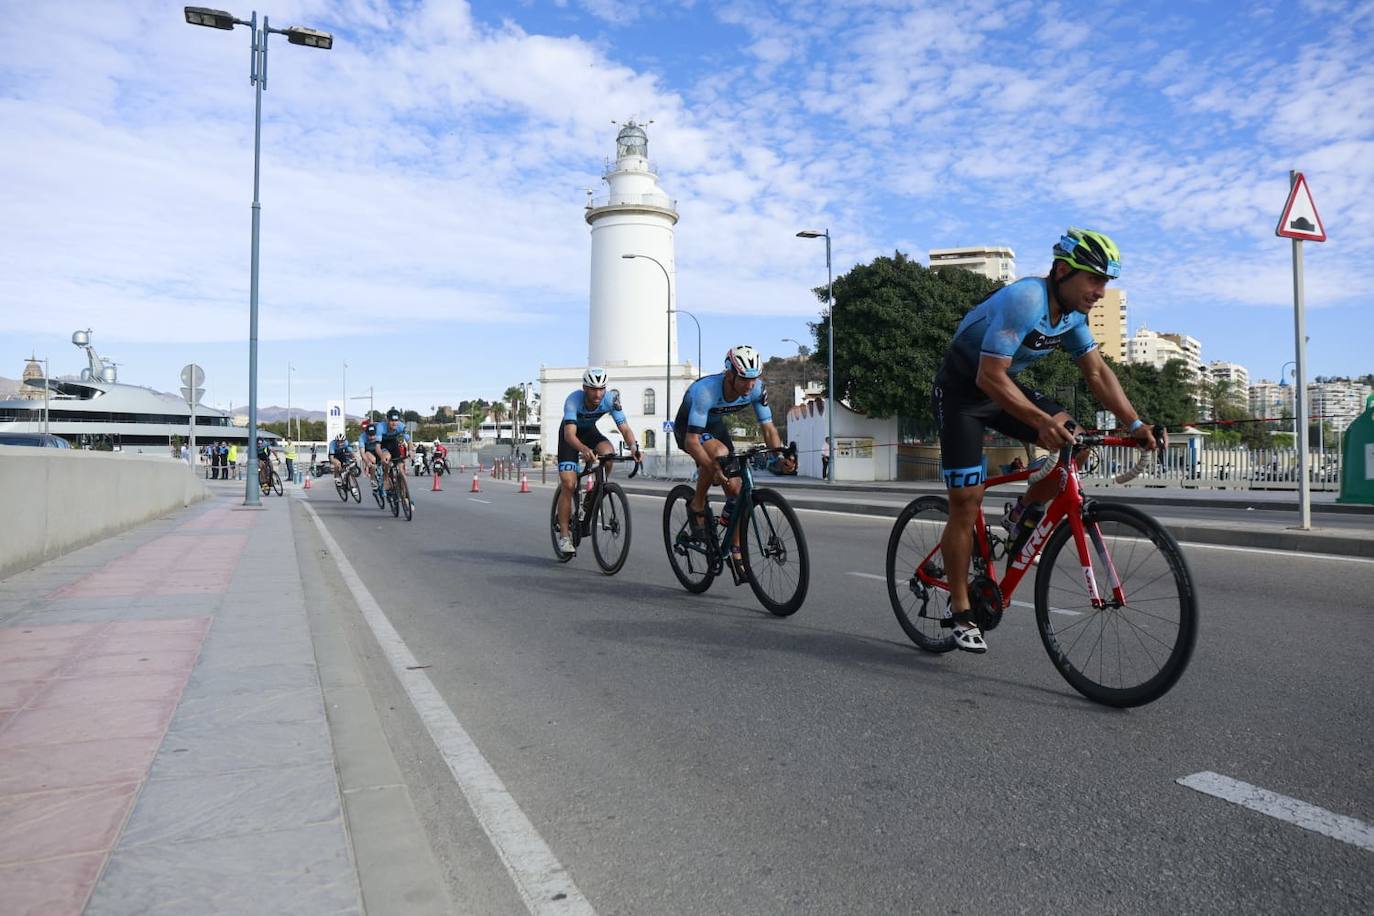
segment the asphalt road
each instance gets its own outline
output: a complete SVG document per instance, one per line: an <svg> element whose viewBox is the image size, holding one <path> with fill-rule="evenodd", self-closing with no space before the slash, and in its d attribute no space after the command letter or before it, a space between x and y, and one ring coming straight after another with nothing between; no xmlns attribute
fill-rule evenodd
<svg viewBox="0 0 1374 916"><path fill-rule="evenodd" d="M1200 595L1203 626L1191 667L1172 692L1151 706L1125 711L1097 707L1074 692L1050 665L1028 610L1011 609L984 656L925 654L909 645L890 612L880 574L891 520L802 511L812 562L810 597L794 618L776 619L761 609L749 589L718 581L706 595L690 596L674 580L663 551L660 499L632 497L635 527L631 557L619 576L601 576L587 546L568 566L553 562L546 526L550 490L518 495L513 485L487 480L477 496L458 478L441 495L417 490L415 522L394 519L367 503L342 505L328 486L312 489L310 502L466 730L592 906L600 913L1368 912L1374 896L1374 853L1178 785L1178 778L1209 770L1374 825L1374 562L1199 547L1186 549ZM477 913L524 912L524 907L341 586L308 598L329 602L348 620L380 710L456 902ZM311 538L311 520L296 506L296 538Z"/></svg>

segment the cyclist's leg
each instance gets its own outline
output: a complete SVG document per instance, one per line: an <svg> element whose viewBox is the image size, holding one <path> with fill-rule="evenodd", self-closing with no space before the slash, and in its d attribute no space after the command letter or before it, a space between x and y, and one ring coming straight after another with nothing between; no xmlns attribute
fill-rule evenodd
<svg viewBox="0 0 1374 916"><path fill-rule="evenodd" d="M1037 431L1032 426L1004 411L1000 411L988 420L987 425L1010 438L1033 444L1037 438ZM1018 388L1036 408L1053 417L1056 423L1061 425L1071 419L1069 413L1059 404L1038 391L1016 382ZM1059 478L1052 474L1030 487L1024 497L1025 502L1042 503L1053 499L1059 488Z"/></svg>
<svg viewBox="0 0 1374 916"><path fill-rule="evenodd" d="M941 449L941 475L946 483L950 514L941 538L941 548L950 595L949 610L955 614L967 612L971 607L968 591L968 577L973 546L972 533L982 503L984 484L982 443L985 423L999 412L998 406L980 392L967 390L968 385L950 384L940 373L932 390L932 406L939 433Z"/></svg>
<svg viewBox="0 0 1374 916"><path fill-rule="evenodd" d="M580 468L578 449L566 442L561 434L562 428L560 426L560 436L558 441L557 456L560 489L558 510L561 538L570 538L569 527L573 501L577 488L578 472Z"/></svg>

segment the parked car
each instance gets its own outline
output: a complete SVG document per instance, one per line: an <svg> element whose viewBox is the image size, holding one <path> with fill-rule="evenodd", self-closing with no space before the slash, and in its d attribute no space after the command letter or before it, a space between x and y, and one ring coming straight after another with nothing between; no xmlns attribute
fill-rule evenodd
<svg viewBox="0 0 1374 916"><path fill-rule="evenodd" d="M47 447L68 449L72 446L66 440L53 434L31 433L7 433L0 435L0 445L39 447Z"/></svg>

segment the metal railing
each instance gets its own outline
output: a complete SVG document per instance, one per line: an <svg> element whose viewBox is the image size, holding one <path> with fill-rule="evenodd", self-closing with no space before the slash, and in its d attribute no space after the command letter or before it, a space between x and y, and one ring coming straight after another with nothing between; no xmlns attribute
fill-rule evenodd
<svg viewBox="0 0 1374 916"><path fill-rule="evenodd" d="M1167 486L1242 489L1292 490L1298 488L1298 451L1294 448L1234 449L1206 448L1190 451L1185 447L1173 445L1141 476L1125 486ZM1118 486L1110 482L1111 477L1134 464L1137 453L1135 449L1119 447L1097 449L1083 475L1084 481L1095 486ZM1340 486L1340 456L1338 452L1311 450L1309 454L1309 479L1314 490L1338 490Z"/></svg>
<svg viewBox="0 0 1374 916"><path fill-rule="evenodd" d="M664 209L676 211L676 201L664 194L623 194L607 195L587 199L587 209L597 209L603 207L617 205L646 205Z"/></svg>

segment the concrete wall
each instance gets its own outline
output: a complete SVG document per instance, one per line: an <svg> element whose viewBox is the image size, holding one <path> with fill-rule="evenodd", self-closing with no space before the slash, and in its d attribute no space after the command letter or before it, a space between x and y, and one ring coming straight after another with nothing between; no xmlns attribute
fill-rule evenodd
<svg viewBox="0 0 1374 916"><path fill-rule="evenodd" d="M0 578L132 527L209 496L211 492L186 464L166 457L45 448L0 446L0 489L6 509L0 528Z"/></svg>

